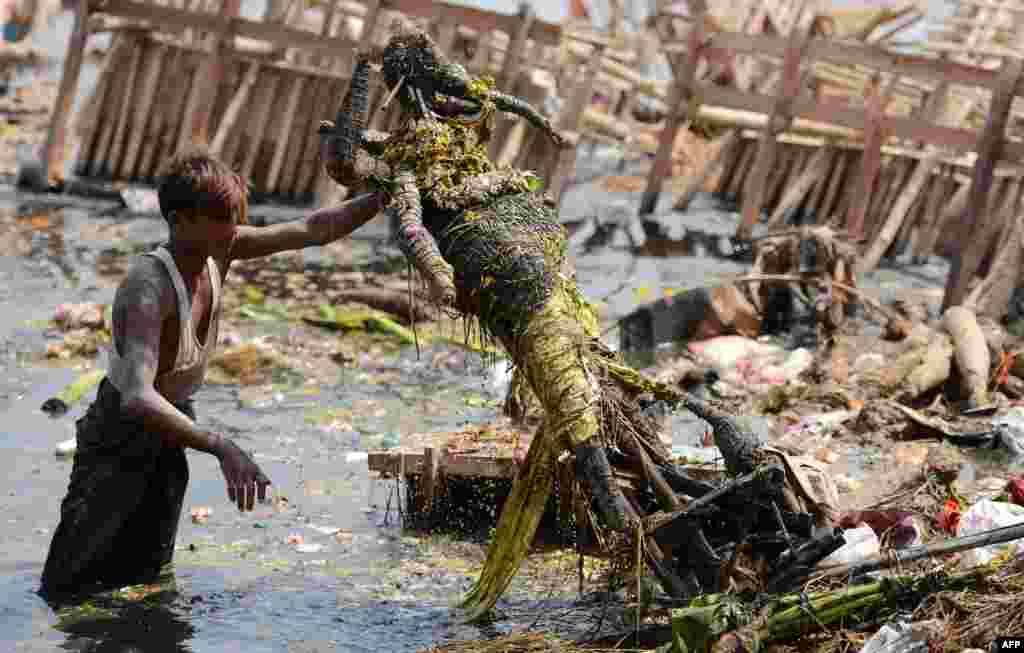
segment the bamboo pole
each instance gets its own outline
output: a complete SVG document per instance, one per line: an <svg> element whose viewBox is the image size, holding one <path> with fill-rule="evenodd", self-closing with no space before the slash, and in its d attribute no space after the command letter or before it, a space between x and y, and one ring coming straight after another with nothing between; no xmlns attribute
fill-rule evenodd
<svg viewBox="0 0 1024 653"><path fill-rule="evenodd" d="M743 157L737 167L727 192L727 197L738 201L742 200L742 192L746 185L746 180L755 161L757 150L760 146L760 142L750 141L744 149Z"/></svg>
<svg viewBox="0 0 1024 653"><path fill-rule="evenodd" d="M180 94L184 93L184 85L180 83L185 74L183 70L185 53L181 48L161 44L166 58L159 76L160 82L157 86L152 119L146 129L142 142L141 158L137 174L142 177L147 178L153 177L157 166L156 158L163 139L164 132L174 128L173 120L177 117L174 113L174 109L180 102Z"/></svg>
<svg viewBox="0 0 1024 653"><path fill-rule="evenodd" d="M817 224L825 224L829 222L832 216L832 210L835 206L836 200L839 194L839 189L844 186L843 182L846 178L848 165L851 157L856 156L850 152L844 152L837 154L838 158L826 191L821 204L820 213L817 219Z"/></svg>
<svg viewBox="0 0 1024 653"><path fill-rule="evenodd" d="M976 313L1000 322L1006 315L1011 297L1019 282L1021 274L1021 265L1024 258L1024 215L1020 211L1020 198L1021 182L1018 178L1015 182L1015 202L1008 207L1006 213L1010 220L987 276L969 296L967 303Z"/></svg>
<svg viewBox="0 0 1024 653"><path fill-rule="evenodd" d="M738 135L736 143L731 152L727 154L722 167L722 173L718 176L717 183L713 191L713 196L724 198L731 182L741 161L742 161L747 148L751 146L747 140L743 138L741 130L736 130Z"/></svg>
<svg viewBox="0 0 1024 653"><path fill-rule="evenodd" d="M241 174L244 179L251 179L256 159L263 144L263 138L272 103L277 99L276 92L282 76L275 72L268 72L266 76L266 87L262 89L262 93L258 95L254 103L252 119L247 125L248 145L244 161L241 167Z"/></svg>
<svg viewBox="0 0 1024 653"><path fill-rule="evenodd" d="M979 219L979 212L985 205L996 161L1000 157L1006 123L1014 95L1014 90L1020 78L1024 62L1018 59L1005 60L1000 70L1000 86L994 91L986 126L977 146L978 157L971 182L971 195L958 230L961 237L958 241L965 246L955 252L950 273L947 281L943 304L943 311L958 304L965 298L969 283L973 277L984 253L976 240L971 240L970 235Z"/></svg>
<svg viewBox="0 0 1024 653"><path fill-rule="evenodd" d="M868 119L863 135L864 145L857 187L857 194L852 203L847 216L847 230L851 239L855 241L864 238L864 226L881 162L881 143L886 139L883 131L884 113L888 98L880 89L880 77L876 76L871 82L867 91L866 106Z"/></svg>
<svg viewBox="0 0 1024 653"><path fill-rule="evenodd" d="M115 177L134 178L138 157L145 135L147 124L155 119L154 114L160 109L154 103L165 59L167 55L166 46L151 42L145 42L146 64L143 70L137 104L134 108L126 151L116 170Z"/></svg>
<svg viewBox="0 0 1024 653"><path fill-rule="evenodd" d="M911 251L923 216L926 203L927 193L927 189L935 178L932 178L925 184L925 188L917 197L913 204L901 230L898 233L894 242L897 250L901 252L907 251Z"/></svg>
<svg viewBox="0 0 1024 653"><path fill-rule="evenodd" d="M189 107L186 111L186 123L179 146L183 146L188 142L195 144L208 144L210 139L209 131L213 108L219 89L225 78L227 63L226 59L229 45L233 40L233 35L224 31L213 33L207 41L210 49L207 57L201 62ZM221 19L237 18L240 11L240 0L222 0Z"/></svg>
<svg viewBox="0 0 1024 653"><path fill-rule="evenodd" d="M286 106L276 139L274 156L271 163L267 181L266 192L272 194L276 193L279 187L278 182L288 147L289 137L292 129L292 125L305 82L305 76L293 75Z"/></svg>
<svg viewBox="0 0 1024 653"><path fill-rule="evenodd" d="M931 166L935 163L924 160L917 163L906 181L909 164L905 161L893 162L897 168L894 172L886 190L886 199L880 203L878 211L872 214L871 221L877 224L877 229L873 227L868 231L871 235L866 251L857 261L855 269L858 274L869 272L878 266L879 262L892 245L894 240L922 187L931 175Z"/></svg>
<svg viewBox="0 0 1024 653"><path fill-rule="evenodd" d="M787 45L783 63L782 81L771 113L763 131L753 169L744 188L741 213L741 220L736 233L737 238L749 239L755 224L760 220L765 201L766 186L769 175L775 163L778 135L792 124L792 105L801 90L803 80L800 73L800 64L808 37L807 30L800 30L792 35Z"/></svg>
<svg viewBox="0 0 1024 653"><path fill-rule="evenodd" d="M210 147L212 153L219 157L224 149L226 141L234 129L243 108L251 104L249 100L253 85L256 83L261 71L259 64L249 62L245 75L220 121Z"/></svg>
<svg viewBox="0 0 1024 653"><path fill-rule="evenodd" d="M311 102L302 102L298 105L295 118L292 122L288 138L287 150L279 183L279 194L295 196L297 175L304 154L305 138L310 132L315 132L315 127L309 129L313 124L313 113L314 109ZM308 98L319 98L320 86L316 77L308 77L305 81L303 95Z"/></svg>
<svg viewBox="0 0 1024 653"><path fill-rule="evenodd" d="M825 164L835 153L835 146L829 145L815 151L814 155L810 157L797 179L785 192L782 198L775 208L769 220L768 225L769 230L775 229L785 224L785 217L800 204L811 189L820 182L829 171Z"/></svg>
<svg viewBox="0 0 1024 653"><path fill-rule="evenodd" d="M119 172L122 168L122 152L125 147L129 132L133 106L131 100L135 95L144 47L144 41L142 37L134 39L134 42L124 91L126 95L121 104L120 109L112 139L109 164L111 176L118 178Z"/></svg>
<svg viewBox="0 0 1024 653"><path fill-rule="evenodd" d="M67 127L76 93L88 35L89 0L78 0L72 31L64 61L61 79L51 115L46 141L43 147L41 164L45 172L47 185L53 187L61 187L65 181L64 170L67 153Z"/></svg>
<svg viewBox="0 0 1024 653"><path fill-rule="evenodd" d="M783 189L800 170L808 153L807 149L797 145L785 144L783 148L783 153L778 158L778 164L773 174L769 179L765 196L765 211L769 210L775 205Z"/></svg>
<svg viewBox="0 0 1024 653"><path fill-rule="evenodd" d="M179 91L175 97L166 127L160 139L161 158L165 158L176 153L182 135L186 130L186 120L190 95L190 89L194 86L193 81L199 69L194 56L190 53L186 53L179 59L181 67Z"/></svg>
<svg viewBox="0 0 1024 653"><path fill-rule="evenodd" d="M937 173L936 177L927 197L919 233L912 251L912 260L919 263L930 256L938 235L938 228L941 223L943 201L950 195L952 167L944 164Z"/></svg>
<svg viewBox="0 0 1024 653"><path fill-rule="evenodd" d="M112 88L124 57L124 53L128 46L126 34L120 33L113 37L111 46L104 59L94 94L91 99L92 111L88 135L82 139L86 146L82 154L82 175L88 175L93 174L97 167L104 126L107 122L109 114L106 107L118 100L114 96Z"/></svg>
<svg viewBox="0 0 1024 653"><path fill-rule="evenodd" d="M655 210L664 180L672 174L672 157L677 132L683 124L696 110L700 98L693 91L698 72L698 68L703 57L702 52L705 36L705 30L706 8L694 15L687 43L687 59L680 61L667 54L673 69L673 80L670 93L669 110L663 127L659 135L658 146L655 158L647 177L646 186L640 201L639 216L648 215Z"/></svg>
<svg viewBox="0 0 1024 653"><path fill-rule="evenodd" d="M311 128L305 131L306 142L304 146L304 154L302 158L296 183L296 193L300 198L313 191L312 186L319 168L318 164L319 158L319 139L315 128L318 123L317 115L324 116L324 111L322 107L328 106L329 98L339 96L339 88L333 80L322 80L320 85L322 89L321 101L313 105L312 119L309 124Z"/></svg>
<svg viewBox="0 0 1024 653"><path fill-rule="evenodd" d="M831 147L832 151L830 155L821 166L822 170L822 174L809 191L803 213L804 216L810 215L814 217L815 223L820 217L821 206L824 200L829 181L835 168L843 154L841 150L830 142L823 147Z"/></svg>
<svg viewBox="0 0 1024 653"><path fill-rule="evenodd" d="M535 18L535 14L531 4L524 2L520 2L518 10L518 21L515 34L511 35L502 66L498 79L497 87L506 92L515 93L515 82L519 79L521 56L526 46L529 33ZM504 120L490 145L490 156L495 160L501 151L504 143L516 128L522 127L519 131L520 135L525 127L522 120L515 121L514 125L510 125L508 120ZM480 36L479 50L484 50L484 35Z"/></svg>

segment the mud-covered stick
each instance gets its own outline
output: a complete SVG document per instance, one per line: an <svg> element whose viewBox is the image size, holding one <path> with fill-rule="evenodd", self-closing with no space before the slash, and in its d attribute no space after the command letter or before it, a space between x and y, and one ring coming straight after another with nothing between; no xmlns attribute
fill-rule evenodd
<svg viewBox="0 0 1024 653"><path fill-rule="evenodd" d="M877 554L854 563L825 566L819 566L817 571L822 571L821 578L830 578L839 576L856 575L887 568L929 557L950 554L972 549L1024 539L1024 523L990 530L972 535L946 540L940 542L897 550L890 550L884 555Z"/></svg>
<svg viewBox="0 0 1024 653"><path fill-rule="evenodd" d="M399 247L421 274L425 277L430 288L433 299L444 305L454 304L455 292L453 267L443 259L435 240L423 224L422 218L423 212L414 172L407 169L399 172L395 179L396 190L393 202L387 211L397 212L399 226L396 235Z"/></svg>

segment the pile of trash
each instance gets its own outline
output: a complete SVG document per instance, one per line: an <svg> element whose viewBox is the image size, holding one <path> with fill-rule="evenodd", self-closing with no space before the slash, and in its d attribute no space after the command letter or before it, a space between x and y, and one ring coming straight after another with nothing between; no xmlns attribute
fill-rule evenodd
<svg viewBox="0 0 1024 653"><path fill-rule="evenodd" d="M51 359L68 360L74 358L93 358L110 344L112 318L111 307L103 303L86 302L84 303L67 303L58 305L51 320L50 332L60 337L59 341L49 343L46 348L45 356Z"/></svg>

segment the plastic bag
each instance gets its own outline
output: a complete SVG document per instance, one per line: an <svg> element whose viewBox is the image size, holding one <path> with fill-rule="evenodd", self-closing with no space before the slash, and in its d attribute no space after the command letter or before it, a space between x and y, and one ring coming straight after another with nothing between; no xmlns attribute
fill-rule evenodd
<svg viewBox="0 0 1024 653"><path fill-rule="evenodd" d="M1008 503L984 499L979 501L962 514L957 527L957 537L962 537L1017 524L1024 522L1024 506ZM1011 555L1020 556L1024 553L1024 539L968 550L963 553L962 564L967 567L972 567L987 564L996 557L1008 551L1012 551Z"/></svg>
<svg viewBox="0 0 1024 653"><path fill-rule="evenodd" d="M1016 407L1003 414L992 419L992 424L997 434L1000 445L1008 451L1012 460L1016 461L1024 458L1024 408Z"/></svg>
<svg viewBox="0 0 1024 653"><path fill-rule="evenodd" d="M884 625L862 648L861 653L926 653L930 650L929 645L929 639L938 638L940 629L937 621L927 621L910 624L903 622L896 622Z"/></svg>
<svg viewBox="0 0 1024 653"><path fill-rule="evenodd" d="M871 527L866 524L862 524L856 528L844 530L843 535L846 542L843 546L824 559L823 564L849 564L857 562L879 553L880 549L880 542L878 536Z"/></svg>

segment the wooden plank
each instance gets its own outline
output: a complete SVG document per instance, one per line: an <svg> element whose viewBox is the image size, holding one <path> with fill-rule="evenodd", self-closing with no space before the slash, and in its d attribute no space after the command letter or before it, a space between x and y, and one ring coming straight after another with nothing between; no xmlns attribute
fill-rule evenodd
<svg viewBox="0 0 1024 653"><path fill-rule="evenodd" d="M423 457L423 463L421 475L421 485L422 493L421 497L422 503L422 508L428 515L433 508L439 479L440 465L440 456L437 448L433 447L425 447Z"/></svg>
<svg viewBox="0 0 1024 653"><path fill-rule="evenodd" d="M115 174L119 177L132 178L136 175L138 157L142 143L145 141L147 123L157 120L155 114L160 110L156 102L158 95L158 86L167 56L165 46L151 42L145 44L146 54L146 64L143 70L140 89L138 95L138 101L133 108L132 124L129 135L127 150Z"/></svg>
<svg viewBox="0 0 1024 653"><path fill-rule="evenodd" d="M64 182L64 170L67 153L67 127L78 86L86 42L89 36L87 25L90 9L89 0L79 0L76 10L72 31L64 61L61 79L51 115L46 139L42 151L42 166L45 171L48 186L60 187Z"/></svg>
<svg viewBox="0 0 1024 653"><path fill-rule="evenodd" d="M700 96L694 93L694 85L697 78L698 68L704 56L703 50L705 15L696 15L696 23L689 33L685 62L670 56L669 60L673 68L673 79L668 115L659 136L656 155L648 175L638 211L639 216L648 215L653 212L657 204L663 182L672 172L671 160L677 133L682 125L698 107L690 105Z"/></svg>
<svg viewBox="0 0 1024 653"><path fill-rule="evenodd" d="M775 155L778 135L788 127L793 117L793 100L799 96L803 79L800 70L800 64L807 39L807 31L800 31L789 38L784 56L782 80L778 93L768 112L770 116L763 131L753 169L745 185L741 211L741 220L736 232L737 238L750 239L755 224L760 220L764 206L767 180L775 162ZM699 94L707 101L702 89Z"/></svg>
<svg viewBox="0 0 1024 653"><path fill-rule="evenodd" d="M972 152L977 142L978 134L974 130L936 125L913 118L886 115L882 118L885 131L892 137L915 141L923 141L941 147L947 147L959 152ZM795 98L792 107L793 117L818 123L823 126L830 125L863 131L867 123L866 113L862 110L820 105L811 97ZM772 98L710 84L698 84L697 92L706 104L714 107L771 114ZM1024 144L1007 142L1002 152L1010 158L1024 158ZM762 116L758 122L766 122ZM793 125L798 129L801 125Z"/></svg>
<svg viewBox="0 0 1024 653"><path fill-rule="evenodd" d="M970 198L958 230L961 237L957 240L965 246L955 253L943 300L943 310L959 304L966 296L968 285L976 272L984 253L979 239L972 239L971 235L979 218L979 211L984 210L994 168L1004 142L1004 131L1013 98L1014 90L1021 79L1021 73L1024 63L1018 59L1005 60L1000 70L1001 85L994 93L986 125L976 150L978 157L972 180Z"/></svg>
<svg viewBox="0 0 1024 653"><path fill-rule="evenodd" d="M949 192L950 183L945 183L932 199L938 199L938 205L933 208L933 225L931 229L925 232L925 236L920 242L920 250L915 256L919 261L933 255L936 244L943 232L960 219L960 215L964 210L970 191L970 182L957 185L952 193ZM946 182L953 182L952 175L950 175Z"/></svg>
<svg viewBox="0 0 1024 653"><path fill-rule="evenodd" d="M130 122L134 107L132 101L138 81L138 74L144 49L144 42L141 37L134 40L124 89L125 96L120 106L112 137L109 158L109 170L112 176L117 178L122 168L122 154L130 129Z"/></svg>
<svg viewBox="0 0 1024 653"><path fill-rule="evenodd" d="M80 153L82 160L82 175L94 174L101 167L99 159L105 126L109 123L110 113L107 108L122 99L116 96L113 86L121 70L125 52L130 46L126 34L120 34L115 36L104 60L94 92L87 107L90 117L85 119L90 125L87 138L82 138L86 145ZM75 120L82 120L81 115Z"/></svg>
<svg viewBox="0 0 1024 653"><path fill-rule="evenodd" d="M513 478L518 468L518 464L512 456L489 457L485 456L455 455L445 453L441 458L438 467L440 473L446 476L493 478ZM400 470L401 458L405 458L405 473L417 475L424 473L424 454L410 453L378 452L370 451L368 455L368 469L392 477L397 476Z"/></svg>
<svg viewBox="0 0 1024 653"><path fill-rule="evenodd" d="M826 159L822 165L822 174L819 178L813 185L807 196L806 202L803 209L803 216L813 215L816 221L820 216L820 207L824 198L831 175L842 153L834 144L828 144L832 151L830 156Z"/></svg>
<svg viewBox="0 0 1024 653"><path fill-rule="evenodd" d="M320 93L317 102L312 105L311 119L305 132L305 143L303 147L301 161L298 167L298 173L294 191L298 197L303 197L314 191L312 185L319 170L319 138L316 129L320 119L326 119L334 115L332 98L336 98L341 94L338 83L330 80L321 80L319 84Z"/></svg>
<svg viewBox="0 0 1024 653"><path fill-rule="evenodd" d="M723 198L727 197L727 192L741 164L747 151L752 148L756 147L756 141L740 139L734 148L734 152L729 154L723 163L723 172L719 175L716 186L712 192L714 196Z"/></svg>
<svg viewBox="0 0 1024 653"><path fill-rule="evenodd" d="M248 63L245 75L231 100L220 121L210 147L211 153L219 157L224 149L228 137L234 129L243 108L251 104L249 100L252 88L259 76L261 69L258 63Z"/></svg>
<svg viewBox="0 0 1024 653"><path fill-rule="evenodd" d="M519 6L517 17L518 21L515 31L511 33L511 39L505 59L500 73L497 79L497 87L507 93L516 93L515 84L519 77L521 57L519 56L525 49L529 32L535 18L535 14L530 3L522 2ZM497 159L502 151L504 142L512 131L517 130L520 134L525 127L521 120L515 122L513 127L506 122L501 127L493 140L489 145L489 153L492 159ZM481 37L481 43L477 47L483 50L482 40L486 37Z"/></svg>
<svg viewBox="0 0 1024 653"><path fill-rule="evenodd" d="M268 175L266 192L272 194L278 191L278 182L285 157L287 153L292 126L306 79L305 77L296 75L292 77L292 81L285 109L276 140L274 155Z"/></svg>
<svg viewBox="0 0 1024 653"><path fill-rule="evenodd" d="M297 189L296 185L299 170L306 151L305 146L307 137L312 135L317 138L314 117L317 108L314 101L308 100L320 98L321 86L317 77L306 78L303 93L304 100L297 107L295 118L288 136L288 147L278 184L278 193L295 197Z"/></svg>
<svg viewBox="0 0 1024 653"><path fill-rule="evenodd" d="M921 193L930 179L943 154L941 150L932 150L926 157L918 162L908 182L901 190L898 197L879 234L872 242L865 253L858 259L857 273L862 274L874 270L892 243L907 216L911 207Z"/></svg>
<svg viewBox="0 0 1024 653"><path fill-rule="evenodd" d="M513 35L519 19L517 15L493 12L469 6L434 0L387 0L386 7L411 17L431 19L438 18L481 32L498 30ZM533 20L529 33L529 39L545 45L558 46L561 41L562 30L560 25L540 20Z"/></svg>
<svg viewBox="0 0 1024 653"><path fill-rule="evenodd" d="M176 116L173 111L180 101L180 95L185 92L184 85L179 83L187 73L183 70L185 54L179 49L172 49L160 42L159 47L163 49L164 62L162 64L155 96L153 116L146 126L143 136L140 158L136 174L140 177L147 179L152 178L155 174L157 152L165 132L174 128L173 120Z"/></svg>
<svg viewBox="0 0 1024 653"><path fill-rule="evenodd" d="M783 189L800 169L809 153L807 148L791 145L782 145L776 157L776 164L769 175L764 198L764 204L765 212L769 212L779 199Z"/></svg>
<svg viewBox="0 0 1024 653"><path fill-rule="evenodd" d="M847 172L847 167L853 154L847 152L837 153L838 159L834 168L824 197L821 203L820 214L817 220L817 224L826 224L832 219L832 212L835 207L840 188L844 186L843 181L845 180Z"/></svg>
<svg viewBox="0 0 1024 653"><path fill-rule="evenodd" d="M907 54L875 45L845 42L818 37L808 39L805 54L805 60L827 62L845 66L860 65L878 72L887 73L940 83L944 81L953 84L994 89L998 83L997 72L977 66L919 55ZM751 54L779 59L785 56L787 37L732 32L714 32L708 36L708 56L727 52ZM663 43L662 50L668 54L687 51L685 43ZM1015 95L1024 94L1024 84L1015 87ZM937 44L928 41L924 46L928 48Z"/></svg>
<svg viewBox="0 0 1024 653"><path fill-rule="evenodd" d="M193 81L198 70L197 62L194 57L187 53L181 57L181 71L178 80L178 92L174 98L171 111L168 116L165 128L160 136L160 157L165 159L177 152L182 134L186 129L185 125L191 88L194 86Z"/></svg>
<svg viewBox="0 0 1024 653"><path fill-rule="evenodd" d="M195 13L186 10L129 0L105 0L99 12L113 16L136 19L150 25L156 30L163 28L188 28L199 29L217 35L239 36L258 41L266 41L282 48L295 48L305 52L312 52L329 56L342 56L357 45L340 37L324 37L312 32L277 23L270 23L252 20L236 16Z"/></svg>
<svg viewBox="0 0 1024 653"><path fill-rule="evenodd" d="M975 304L974 308L979 315L984 315L998 322L1002 321L1008 311L1011 298L1020 278L1021 260L1024 254L1024 214L1020 213L1020 197L1021 183L1019 179L1014 181L1014 201L1004 208L1007 224L1003 231L997 251L986 278L969 297L968 304Z"/></svg>
<svg viewBox="0 0 1024 653"><path fill-rule="evenodd" d="M759 142L750 144L745 147L742 159L739 162L732 180L730 180L726 195L727 198L732 199L741 200L743 191L746 185L746 180L756 159L757 149L760 145Z"/></svg>
<svg viewBox="0 0 1024 653"><path fill-rule="evenodd" d="M851 240L859 240L865 236L864 229L870 202L873 197L873 191L881 162L881 145L886 137L883 133L884 126L884 113L886 98L880 86L882 81L877 77L867 91L865 102L867 106L864 138L865 142L858 179L857 193L846 217L846 227Z"/></svg>
<svg viewBox="0 0 1024 653"><path fill-rule="evenodd" d="M806 162L794 183L785 190L782 198L775 207L768 223L769 231L785 224L785 218L789 212L797 207L815 184L827 174L829 170L826 164L832 157L835 151L833 147L828 146L818 149ZM809 157L809 151L805 151L804 155Z"/></svg>

